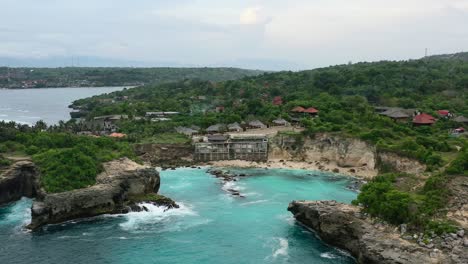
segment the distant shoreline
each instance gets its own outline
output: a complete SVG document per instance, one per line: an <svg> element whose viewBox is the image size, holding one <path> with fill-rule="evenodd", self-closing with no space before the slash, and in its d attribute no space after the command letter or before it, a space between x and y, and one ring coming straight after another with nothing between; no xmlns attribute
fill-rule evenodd
<svg viewBox="0 0 468 264"><path fill-rule="evenodd" d="M51 87L33 88L20 88L22 87L10 88L0 87L0 90L33 90L52 89L59 89L64 88L77 89L96 88L126 88L128 89L137 87L139 86L127 86L124 85L120 86L85 86L87 87L81 86L83 87L78 86L74 86L56 87Z"/></svg>

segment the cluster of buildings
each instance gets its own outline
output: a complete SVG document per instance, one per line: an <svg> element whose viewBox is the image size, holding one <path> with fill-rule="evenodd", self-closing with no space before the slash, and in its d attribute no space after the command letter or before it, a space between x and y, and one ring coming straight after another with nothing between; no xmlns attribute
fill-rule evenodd
<svg viewBox="0 0 468 264"><path fill-rule="evenodd" d="M207 135L207 142L195 143L194 160L199 161L233 160L267 161L268 156L268 138L264 135L258 135L254 134L250 135L225 135L220 134L216 135Z"/></svg>
<svg viewBox="0 0 468 264"><path fill-rule="evenodd" d="M430 126L436 123L438 119L449 119L462 125L468 125L468 118L461 116L457 116L452 113L448 110L437 110L437 118L429 114L420 112L416 109L408 109L396 107L375 107L375 111L381 115L386 116L392 119L396 122L405 123L411 122L414 126ZM455 129L451 133L457 134L464 133L465 129L462 127Z"/></svg>

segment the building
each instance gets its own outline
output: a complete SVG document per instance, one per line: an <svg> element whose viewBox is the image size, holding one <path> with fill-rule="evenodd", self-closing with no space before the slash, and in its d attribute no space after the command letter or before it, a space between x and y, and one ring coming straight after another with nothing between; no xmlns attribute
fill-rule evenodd
<svg viewBox="0 0 468 264"><path fill-rule="evenodd" d="M320 111L312 107L310 107L306 109L302 112L309 115L313 117L317 116L319 112Z"/></svg>
<svg viewBox="0 0 468 264"><path fill-rule="evenodd" d="M298 106L294 108L291 110L291 112L296 113L304 113L305 110L306 109L300 106Z"/></svg>
<svg viewBox="0 0 468 264"><path fill-rule="evenodd" d="M248 123L248 127L254 129L263 129L268 127L260 121L258 120L253 120Z"/></svg>
<svg viewBox="0 0 468 264"><path fill-rule="evenodd" d="M232 135L228 136L224 135L210 135L208 138L208 142L200 143L195 144L194 160L199 161L232 160L234 160L266 161L268 157L268 138L264 135Z"/></svg>
<svg viewBox="0 0 468 264"><path fill-rule="evenodd" d="M418 113L419 112L415 109L409 109L394 107L385 107L386 110L379 113L380 115L385 116L386 116L392 119L396 122L409 122L411 118L417 115ZM384 107L380 108L384 110Z"/></svg>
<svg viewBox="0 0 468 264"><path fill-rule="evenodd" d="M199 131L191 128L185 127L176 127L175 129L177 133L183 134L190 137L199 133Z"/></svg>
<svg viewBox="0 0 468 264"><path fill-rule="evenodd" d="M447 119L452 117L452 115L450 111L448 110L438 110L437 113L438 116L442 118L446 118Z"/></svg>
<svg viewBox="0 0 468 264"><path fill-rule="evenodd" d="M291 124L287 121L285 119L279 118L281 119L276 119L272 121L272 124L275 126L290 126Z"/></svg>
<svg viewBox="0 0 468 264"><path fill-rule="evenodd" d="M128 119L128 115L108 115L104 116L100 116L94 117L94 118L91 122L87 124L87 126L91 126L93 129L97 129L106 131L115 132L118 128L116 124L120 121L126 119Z"/></svg>
<svg viewBox="0 0 468 264"><path fill-rule="evenodd" d="M272 104L278 106L283 104L283 100L281 96L275 96L273 99Z"/></svg>
<svg viewBox="0 0 468 264"><path fill-rule="evenodd" d="M468 124L468 118L467 118L463 116L459 116L455 118L454 117L453 121L464 124Z"/></svg>
<svg viewBox="0 0 468 264"><path fill-rule="evenodd" d="M108 136L110 137L115 138L124 138L128 135L121 133L114 133L116 132L112 133Z"/></svg>
<svg viewBox="0 0 468 264"><path fill-rule="evenodd" d="M243 130L239 123L235 122L236 123L229 124L227 127L229 132L239 132L243 131Z"/></svg>
<svg viewBox="0 0 468 264"><path fill-rule="evenodd" d="M171 116L178 115L181 113L179 112L169 111L165 112L161 111L156 111L158 112L146 112L145 115L148 118L169 118Z"/></svg>
<svg viewBox="0 0 468 264"><path fill-rule="evenodd" d="M413 119L413 125L418 126L429 126L435 123L436 122L436 118L430 115L425 113L423 113L416 115Z"/></svg>
<svg viewBox="0 0 468 264"><path fill-rule="evenodd" d="M223 124L214 124L216 125L209 126L206 130L207 133L210 134L222 133L222 132L226 131L226 126Z"/></svg>

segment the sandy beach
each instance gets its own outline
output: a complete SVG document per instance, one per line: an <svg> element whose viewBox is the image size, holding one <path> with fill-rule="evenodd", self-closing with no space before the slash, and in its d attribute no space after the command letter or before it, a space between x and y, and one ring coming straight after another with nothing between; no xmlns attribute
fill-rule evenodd
<svg viewBox="0 0 468 264"><path fill-rule="evenodd" d="M345 168L339 167L336 163L332 162L327 163L321 162L305 162L285 160L270 160L266 162L258 162L239 160L225 160L221 161L215 161L204 164L215 167L236 168L276 168L280 169L282 168L293 169L316 170L321 171L338 173L344 175L366 179L374 178L377 174L377 170L371 170L367 168L363 167L355 167Z"/></svg>

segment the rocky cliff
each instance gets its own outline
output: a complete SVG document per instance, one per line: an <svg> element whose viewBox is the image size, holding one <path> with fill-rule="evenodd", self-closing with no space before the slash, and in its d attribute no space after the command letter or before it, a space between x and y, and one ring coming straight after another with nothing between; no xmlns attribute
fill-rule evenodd
<svg viewBox="0 0 468 264"><path fill-rule="evenodd" d="M285 135L279 135L272 139L269 150L269 159L276 160L287 160L307 162L315 162L318 166L332 164L338 167L343 168L357 176L371 178L378 174L379 164L384 163L390 166L397 171L412 173L422 173L426 168L416 160L400 157L391 153L379 153L374 146L362 140L325 133L322 134L316 134L314 138L297 137Z"/></svg>
<svg viewBox="0 0 468 264"><path fill-rule="evenodd" d="M289 205L288 210L293 213L297 221L312 229L326 242L332 245L348 251L356 258L359 263L380 264L400 263L403 264L420 264L438 263L442 264L459 263L467 263L468 255L468 251L461 241L463 240L459 238L457 244L448 250L444 250L433 248L422 247L415 243L402 239L399 234L395 232L394 228L381 224L374 224L371 219L367 218L361 214L359 208L333 201L294 201Z"/></svg>
<svg viewBox="0 0 468 264"><path fill-rule="evenodd" d="M32 219L31 223L28 227L33 230L47 224L58 223L73 219L94 216L102 214L118 213L127 211L125 204L129 197L138 195L155 193L159 190L160 180L158 172L154 169L140 165L126 158L121 159L104 164L104 172L97 176L97 183L90 187L62 193L48 194L35 200L32 206Z"/></svg>
<svg viewBox="0 0 468 264"><path fill-rule="evenodd" d="M164 144L149 143L145 144L136 144L134 148L137 155L145 161L155 166L161 165L170 166L187 165L191 163L193 156L193 146L186 144Z"/></svg>
<svg viewBox="0 0 468 264"><path fill-rule="evenodd" d="M23 196L31 198L36 196L39 191L39 171L33 163L29 161L20 161L15 163L7 170L0 176L0 205L18 200Z"/></svg>

